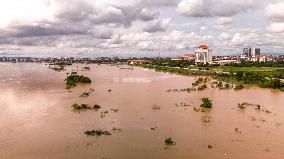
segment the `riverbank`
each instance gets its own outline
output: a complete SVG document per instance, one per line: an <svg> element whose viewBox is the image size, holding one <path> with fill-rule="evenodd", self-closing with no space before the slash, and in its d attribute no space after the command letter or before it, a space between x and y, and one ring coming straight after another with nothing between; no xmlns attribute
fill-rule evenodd
<svg viewBox="0 0 284 159"><path fill-rule="evenodd" d="M167 72L180 75L189 76L201 75L204 76L210 76L215 79L222 81L229 82L233 83L237 85L241 84L244 85L252 85L257 86L263 88L270 88L279 90L284 91L284 67L247 67L225 66L191 66L183 68L179 67L174 67L164 66L149 64L138 64L134 66L152 69L159 72Z"/></svg>

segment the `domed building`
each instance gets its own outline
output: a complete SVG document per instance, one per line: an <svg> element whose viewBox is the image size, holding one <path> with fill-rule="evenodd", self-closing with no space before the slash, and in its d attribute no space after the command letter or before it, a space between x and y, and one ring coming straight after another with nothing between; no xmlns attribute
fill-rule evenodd
<svg viewBox="0 0 284 159"><path fill-rule="evenodd" d="M210 49L209 48L207 45L200 45L198 49L195 50L195 63L198 64L208 64L206 63L211 64L212 62L212 50Z"/></svg>

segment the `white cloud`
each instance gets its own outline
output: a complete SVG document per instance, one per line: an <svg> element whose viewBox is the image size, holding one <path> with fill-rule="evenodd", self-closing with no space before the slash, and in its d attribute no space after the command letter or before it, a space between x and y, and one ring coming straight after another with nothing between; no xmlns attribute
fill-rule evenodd
<svg viewBox="0 0 284 159"><path fill-rule="evenodd" d="M226 17L229 16L233 16L243 12L245 12L250 9L255 9L260 3L261 5L262 0L239 0L235 1L229 0L183 0L178 4L177 11L182 15L192 17L207 17L222 16Z"/></svg>
<svg viewBox="0 0 284 159"><path fill-rule="evenodd" d="M220 34L219 37L220 40L230 40L231 39L231 35L228 33L224 32Z"/></svg>
<svg viewBox="0 0 284 159"><path fill-rule="evenodd" d="M206 26L201 26L200 29L200 33L204 33L209 30L208 29Z"/></svg>
<svg viewBox="0 0 284 159"><path fill-rule="evenodd" d="M158 52L170 52L172 53L193 51L196 46L205 43L217 50L235 50L235 53L244 46L248 45L262 47L269 49L273 49L284 50L284 15L283 11L284 3L280 0L240 0L236 1L228 0L126 0L122 1L112 0L11 0L0 0L0 49L2 53L6 51L9 52L43 54L75 54L87 56L90 53L108 53L113 52L118 53L129 52L133 53Z"/></svg>
<svg viewBox="0 0 284 159"><path fill-rule="evenodd" d="M217 25L228 25L232 24L232 20L233 21L231 17L221 17L217 19L216 22Z"/></svg>
<svg viewBox="0 0 284 159"><path fill-rule="evenodd" d="M170 22L170 19L156 19L148 23L144 29L143 30L143 31L151 33L156 32L162 32L167 30L169 26Z"/></svg>
<svg viewBox="0 0 284 159"><path fill-rule="evenodd" d="M281 2L277 3L270 4L265 8L265 12L266 16L269 20L275 21L279 21L277 22L281 21L284 22L284 2Z"/></svg>
<svg viewBox="0 0 284 159"><path fill-rule="evenodd" d="M239 33L237 33L233 36L232 41L234 45L244 45L246 40L244 39L246 38Z"/></svg>
<svg viewBox="0 0 284 159"><path fill-rule="evenodd" d="M280 33L284 33L284 22L279 23L277 22L278 23L273 23L269 25L267 29L272 32Z"/></svg>

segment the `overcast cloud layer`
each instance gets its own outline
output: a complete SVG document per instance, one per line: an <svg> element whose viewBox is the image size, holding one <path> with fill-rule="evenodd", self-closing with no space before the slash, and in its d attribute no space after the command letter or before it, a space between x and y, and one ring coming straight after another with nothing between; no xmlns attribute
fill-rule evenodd
<svg viewBox="0 0 284 159"><path fill-rule="evenodd" d="M117 56L156 56L160 53L163 56L171 56L178 55L194 51L195 48L201 44L208 44L214 51L214 55L240 54L242 48L248 46L261 48L263 53L268 54L273 53L284 54L284 2L281 0L240 0L236 1L228 0L125 0L121 1L113 0L11 0L0 0L0 56Z"/></svg>

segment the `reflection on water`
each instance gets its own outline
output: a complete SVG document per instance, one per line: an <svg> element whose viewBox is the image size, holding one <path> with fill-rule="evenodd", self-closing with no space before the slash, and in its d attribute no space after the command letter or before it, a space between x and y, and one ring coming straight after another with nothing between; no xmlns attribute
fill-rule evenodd
<svg viewBox="0 0 284 159"><path fill-rule="evenodd" d="M68 92L65 88L65 82L66 72L57 72L50 69L45 64L14 64L0 63L0 130L0 158L19 159L25 159L50 158L54 159L103 158L119 159L134 158L169 158L209 158L226 158L241 159L245 158L264 159L282 159L284 155L283 149L284 145L283 135L284 131L284 106L283 101L284 93L267 89L251 88L240 91L224 90L209 88L203 91L187 93L183 92L165 92L169 89L181 89L190 87L195 78L191 77L185 77L156 72L139 68L132 70L127 70L104 65L89 65L92 70L80 72L82 65L67 67L67 73L73 70L90 77L93 81L91 85L79 85ZM73 112L70 106L74 103L98 104L103 107L98 111ZM199 108L201 97L208 97L213 100L213 110L206 112L194 112L194 107ZM112 136L86 137L82 132L93 129L100 129L112 132ZM238 103L244 102L260 104L261 108L270 112L258 111L253 107L249 107L243 110L237 108ZM172 137L177 144L173 146L166 146L163 141L167 137ZM87 97L78 97L84 92L91 88L96 89ZM100 112L109 111L102 119ZM161 109L153 109L153 105L157 105ZM121 129L121 131L113 131L113 127ZM189 106L182 106L184 102ZM118 108L117 112L111 111Z"/></svg>
<svg viewBox="0 0 284 159"><path fill-rule="evenodd" d="M150 83L152 82L161 80L166 79L172 78L175 76L173 75L160 75L162 76L150 77L125 77L127 78L114 77L113 80L115 83Z"/></svg>

